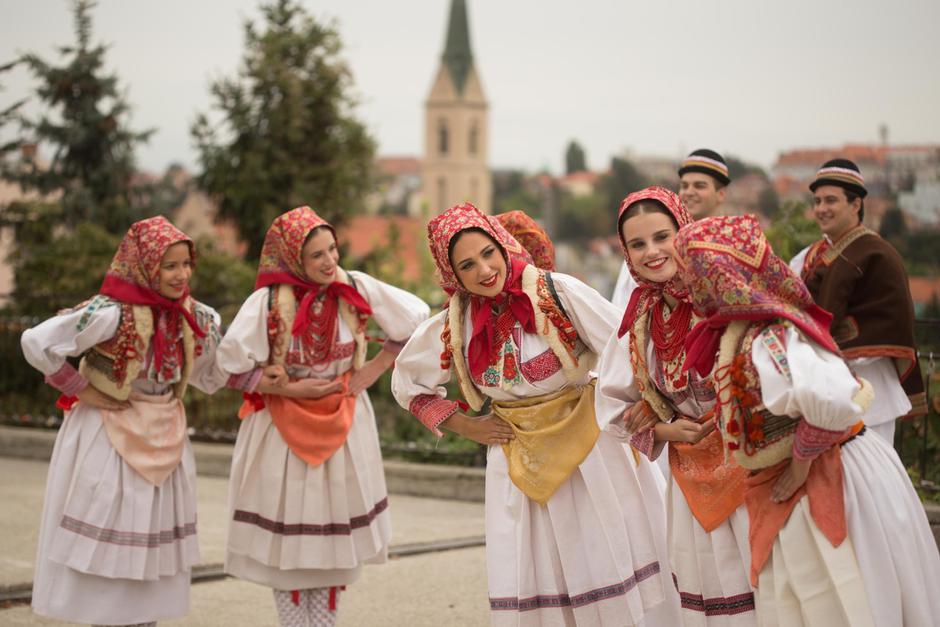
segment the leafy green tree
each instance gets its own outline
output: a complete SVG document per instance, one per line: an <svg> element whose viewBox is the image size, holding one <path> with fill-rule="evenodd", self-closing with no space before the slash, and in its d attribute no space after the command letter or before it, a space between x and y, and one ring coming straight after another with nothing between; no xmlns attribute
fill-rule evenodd
<svg viewBox="0 0 940 627"><path fill-rule="evenodd" d="M887 209L882 219L879 230L879 234L885 239L891 241L897 248L897 242L906 237L908 231L903 212L897 207L892 207Z"/></svg>
<svg viewBox="0 0 940 627"><path fill-rule="evenodd" d="M620 203L627 195L648 186L649 182L645 175L628 160L624 158L614 157L611 161L609 174L602 178L600 186L606 195L607 207L612 217L609 221L611 226ZM608 232L613 233L613 225Z"/></svg>
<svg viewBox="0 0 940 627"><path fill-rule="evenodd" d="M210 89L215 110L222 118L215 124L207 114L200 114L190 130L196 142L203 171L199 179L201 185L218 199L221 217L233 219L247 243L249 258L258 257L266 230L274 217L302 203L311 205L326 219L335 223L361 207L364 194L368 191L375 146L364 125L353 115L352 76L346 63L340 58L341 40L333 26L316 21L296 0L280 0L260 7L264 17L261 25L245 23L245 51L238 75L213 82Z"/></svg>
<svg viewBox="0 0 940 627"><path fill-rule="evenodd" d="M585 152L582 146L576 141L572 140L568 145L565 156L566 168L566 174L587 170Z"/></svg>
<svg viewBox="0 0 940 627"><path fill-rule="evenodd" d="M765 233L775 253L787 262L804 248L820 237L820 232L814 220L806 215L808 206L805 202L795 201L789 201L781 205L777 218L773 222L770 228L766 229Z"/></svg>
<svg viewBox="0 0 940 627"><path fill-rule="evenodd" d="M92 43L92 24L91 13L94 3L89 0L74 0L73 5L76 43L59 48L64 60L61 65L56 65L30 52L17 61L26 65L39 83L36 94L47 110L37 119L19 118L26 134L19 140L51 149L51 162L41 165L35 155L27 155L17 168L7 168L4 177L15 182L25 190L34 190L44 197L59 193L63 221L72 228L82 221L93 221L113 233L121 232L133 221L147 215L146 207L132 203L132 176L135 172L134 151L138 144L147 140L153 130L139 132L129 129L126 122L129 106L121 96L117 76L104 70L106 45Z"/></svg>

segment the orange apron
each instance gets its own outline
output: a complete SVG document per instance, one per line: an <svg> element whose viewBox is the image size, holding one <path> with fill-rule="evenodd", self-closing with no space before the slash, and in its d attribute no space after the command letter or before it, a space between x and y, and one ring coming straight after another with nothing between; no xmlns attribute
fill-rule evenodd
<svg viewBox="0 0 940 627"><path fill-rule="evenodd" d="M726 459L721 433L717 428L696 444L669 442L669 462L672 475L683 494L693 515L706 532L711 532L729 517L744 501L747 485L748 471L740 466L731 458ZM709 412L698 421L703 423L712 417L713 413Z"/></svg>
<svg viewBox="0 0 940 627"><path fill-rule="evenodd" d="M747 492L745 498L748 510L750 527L749 538L751 549L751 583L756 588L759 574L771 553L776 537L785 524L797 503L804 495L808 496L810 513L816 525L835 548L843 542L847 535L843 486L843 469L841 461L841 444L831 447L813 460L805 483L786 502L776 503L771 500L772 492L777 479L789 465L790 459L784 460L751 476L747 481ZM859 422L851 430L843 443L860 432L865 423Z"/></svg>
<svg viewBox="0 0 940 627"><path fill-rule="evenodd" d="M239 412L239 418L243 418L266 406L270 413L273 423L291 451L311 466L318 466L331 457L345 442L352 425L356 398L348 395L349 373L342 374L343 387L341 391L319 398L295 398L269 394L263 394L263 404L246 399Z"/></svg>

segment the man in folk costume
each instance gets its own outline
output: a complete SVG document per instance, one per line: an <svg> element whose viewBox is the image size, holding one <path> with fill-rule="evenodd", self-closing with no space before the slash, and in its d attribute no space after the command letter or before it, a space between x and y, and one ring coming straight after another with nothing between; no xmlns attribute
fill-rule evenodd
<svg viewBox="0 0 940 627"><path fill-rule="evenodd" d="M692 151L685 159L678 170L679 182L678 196L693 220L711 216L721 215L721 206L726 197L727 187L731 181L728 167L722 155L715 151L705 148ZM619 273L611 299L612 303L619 308L625 309L637 284L625 263Z"/></svg>
<svg viewBox="0 0 940 627"><path fill-rule="evenodd" d="M182 400L189 383L209 394L225 384L226 376L216 368L215 350L219 340L219 314L190 297L189 282L196 261L192 240L161 216L133 223L122 241L96 297L23 333L21 340L26 361L45 374L47 382L64 393L57 404L66 411L51 458L40 530L32 599L34 612L60 620L107 625L155 624L158 620L178 619L188 614L191 568L201 560L196 535L196 472ZM65 359L82 355L77 371Z"/></svg>
<svg viewBox="0 0 940 627"><path fill-rule="evenodd" d="M771 249L754 216L707 218L683 227L674 241L682 277L705 319L695 327L686 342L686 368L702 374L711 372L716 385L718 425L727 453L750 473L745 496L750 528L751 581L755 588L759 625L848 627L933 624L940 613L940 597L932 591L940 577L940 558L922 506L895 451L879 436L867 432L862 417L873 396L870 384L851 373L829 331L830 315L815 304L804 284Z"/></svg>
<svg viewBox="0 0 940 627"><path fill-rule="evenodd" d="M450 295L448 307L420 327L398 357L391 385L397 401L440 438L444 429L489 446L486 471L486 550L492 625L674 625L678 620L678 601L666 564L664 516L658 473L645 457L635 457L610 435L599 431L594 414L592 370L597 354L617 325L618 315L608 301L574 277L536 269L523 247L495 220L468 204L452 207L428 223L428 238L442 288ZM455 377L466 405L479 412L490 399L489 413L471 417L459 402L448 398L445 384Z"/></svg>
<svg viewBox="0 0 940 627"><path fill-rule="evenodd" d="M273 588L280 623L285 627L335 624L339 590L357 580L364 564L385 562L391 533L386 487L374 413L366 391L392 364L397 353L429 312L427 305L413 295L360 272L340 268L334 228L308 207L300 207L275 218L264 240L255 291L240 308L219 348L219 367L235 376L236 386L247 392L233 458L229 500L230 518L225 567L226 573ZM382 349L372 360L366 360L366 321L370 316L387 337Z"/></svg>
<svg viewBox="0 0 940 627"><path fill-rule="evenodd" d="M927 411L925 392L914 343L913 328L914 313L908 278L902 259L893 246L863 224L866 190L864 178L855 163L846 159L834 159L822 164L809 188L813 193L814 215L824 237L799 253L790 263L791 268L800 274L818 305L833 314L831 332L854 372L871 383L875 391L874 402L863 418L870 429L893 444L896 418L925 415Z"/></svg>

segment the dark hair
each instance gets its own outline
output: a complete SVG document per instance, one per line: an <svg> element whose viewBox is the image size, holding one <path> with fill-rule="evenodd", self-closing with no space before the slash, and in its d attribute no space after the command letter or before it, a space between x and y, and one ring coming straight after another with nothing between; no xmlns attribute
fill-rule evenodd
<svg viewBox="0 0 940 627"><path fill-rule="evenodd" d="M334 243L336 238L335 233L332 227L325 225L320 225L311 230L307 235L304 240L302 247L306 245L309 240L317 233L322 229L328 229L334 236Z"/></svg>
<svg viewBox="0 0 940 627"><path fill-rule="evenodd" d="M677 220L669 210L660 201L652 199L642 199L631 204L622 214L618 222L618 234L622 240L622 227L624 222L628 219L642 214L659 213L668 216L678 232L679 226Z"/></svg>
<svg viewBox="0 0 940 627"><path fill-rule="evenodd" d="M498 248L506 259L506 253L502 246L487 232L482 227L471 227L461 231L451 238L448 245L448 259L452 268L454 266L452 257L453 251L457 242L465 233L472 232L477 232L483 235L493 243Z"/></svg>
<svg viewBox="0 0 940 627"><path fill-rule="evenodd" d="M853 203L856 199L860 199L861 201L860 209L858 215L860 225L864 218L864 199L858 194L850 190L843 188L846 197L849 203Z"/></svg>

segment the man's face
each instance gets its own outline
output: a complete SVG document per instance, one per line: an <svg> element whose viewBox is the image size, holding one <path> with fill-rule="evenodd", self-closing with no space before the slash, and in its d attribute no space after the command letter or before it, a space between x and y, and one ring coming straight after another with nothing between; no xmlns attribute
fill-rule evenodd
<svg viewBox="0 0 940 627"><path fill-rule="evenodd" d="M717 215L720 205L724 201L726 193L726 187L718 188L716 180L709 175L699 172L687 172L680 177L679 196L686 208L695 220Z"/></svg>
<svg viewBox="0 0 940 627"><path fill-rule="evenodd" d="M861 206L861 199L857 197L854 201L849 202L844 189L835 185L824 185L817 188L813 194L814 204L813 210L815 218L822 232L834 241L860 223L858 216Z"/></svg>

